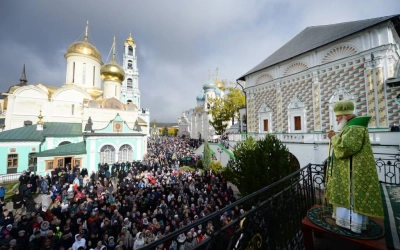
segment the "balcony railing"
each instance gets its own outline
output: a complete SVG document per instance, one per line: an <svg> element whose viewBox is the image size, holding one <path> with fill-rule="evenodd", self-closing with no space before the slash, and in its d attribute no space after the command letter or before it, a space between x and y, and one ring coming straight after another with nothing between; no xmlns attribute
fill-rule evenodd
<svg viewBox="0 0 400 250"><path fill-rule="evenodd" d="M199 226L200 224L205 228L212 222L213 230L211 235L197 245L194 249L285 249L303 249L304 245L301 227L301 220L305 217L308 210L315 204L325 204L324 193L324 176L325 164L309 164L277 182L241 199L236 202L217 211L212 214L164 236L160 239L141 248L142 250L155 249L176 239L179 235ZM377 171L381 182L400 184L400 155L380 154L375 154ZM222 223L221 218L235 210L235 207L242 207L246 212L239 216L231 215L233 219L227 223Z"/></svg>
<svg viewBox="0 0 400 250"><path fill-rule="evenodd" d="M325 133L271 133L276 135L278 139L285 143L328 143L328 139ZM400 145L400 133L385 131L369 131L370 140L371 144L384 145ZM261 139L265 137L266 133L242 133L240 134L228 134L229 141L233 141L237 142L245 140L249 135L255 139Z"/></svg>

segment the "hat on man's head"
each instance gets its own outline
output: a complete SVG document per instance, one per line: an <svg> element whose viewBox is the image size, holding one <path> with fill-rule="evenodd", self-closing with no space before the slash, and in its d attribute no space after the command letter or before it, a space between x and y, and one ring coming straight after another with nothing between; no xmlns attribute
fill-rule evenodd
<svg viewBox="0 0 400 250"><path fill-rule="evenodd" d="M334 110L335 115L349 115L354 114L354 104L352 101L348 100L343 100L334 104L333 108Z"/></svg>

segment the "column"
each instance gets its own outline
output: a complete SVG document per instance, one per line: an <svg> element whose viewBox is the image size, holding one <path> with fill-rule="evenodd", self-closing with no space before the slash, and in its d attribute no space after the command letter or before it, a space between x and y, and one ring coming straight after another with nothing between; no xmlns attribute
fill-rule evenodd
<svg viewBox="0 0 400 250"><path fill-rule="evenodd" d="M369 123L369 127L377 127L376 116L375 94L374 74L372 67L372 63L370 59L370 61L365 61L366 67L365 73L364 71L366 85L367 99L368 115L372 117L371 118Z"/></svg>
<svg viewBox="0 0 400 250"><path fill-rule="evenodd" d="M276 86L276 97L277 115L277 132L281 132L283 131L282 116L282 95L281 90L280 83L277 83Z"/></svg>
<svg viewBox="0 0 400 250"><path fill-rule="evenodd" d="M314 131L316 132L320 132L322 131L321 124L321 103L319 78L315 75L313 78L313 101L314 121Z"/></svg>
<svg viewBox="0 0 400 250"><path fill-rule="evenodd" d="M383 73L383 69L384 68L380 67L375 69L375 76L377 88L377 92L378 110L378 121L379 127L388 127L387 118L387 106L385 93L385 89Z"/></svg>
<svg viewBox="0 0 400 250"><path fill-rule="evenodd" d="M379 56L374 57L372 53L369 58L366 58L366 69L365 73L366 77L367 102L368 106L368 114L371 118L369 126L378 128L387 128L388 126L387 108L385 87L383 71L383 65L382 67L383 59Z"/></svg>

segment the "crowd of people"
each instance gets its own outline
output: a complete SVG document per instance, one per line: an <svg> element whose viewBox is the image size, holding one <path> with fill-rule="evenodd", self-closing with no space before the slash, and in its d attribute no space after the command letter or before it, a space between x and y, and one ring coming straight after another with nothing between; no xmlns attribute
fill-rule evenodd
<svg viewBox="0 0 400 250"><path fill-rule="evenodd" d="M235 201L233 190L228 185L221 173L197 170L193 171L179 169L179 159L193 153L193 146L189 139L162 137L158 138L149 138L147 154L141 162L130 162L110 164L99 164L96 171L89 173L85 167L59 166L44 177L25 170L19 179L20 185L12 198L14 213L2 207L0 219L0 249L31 249L35 250L60 249L102 249L117 250L138 249L202 218L230 204ZM211 235L216 225L210 221L191 229L170 241L158 245L157 249L176 250L180 249L189 250ZM245 212L241 207L236 208L223 214L220 219L221 225L225 225ZM41 203L34 203L34 194L41 195Z"/></svg>

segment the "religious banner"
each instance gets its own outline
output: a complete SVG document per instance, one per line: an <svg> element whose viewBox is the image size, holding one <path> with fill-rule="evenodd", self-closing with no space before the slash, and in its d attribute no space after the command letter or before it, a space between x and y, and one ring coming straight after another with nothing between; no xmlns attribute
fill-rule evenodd
<svg viewBox="0 0 400 250"><path fill-rule="evenodd" d="M320 97L319 84L317 83L313 85L313 99L314 117L315 117L314 122L314 130L317 131L321 131L320 106Z"/></svg>
<svg viewBox="0 0 400 250"><path fill-rule="evenodd" d="M375 92L374 88L373 71L371 70L367 70L366 74L367 76L367 95L368 111L368 115L372 117L371 118L369 124L370 127L376 127L376 120L375 101Z"/></svg>
<svg viewBox="0 0 400 250"><path fill-rule="evenodd" d="M386 107L387 107L386 103L385 92L383 74L383 69L381 68L376 68L376 72L375 70L376 76L377 89L378 107L378 115L379 119L378 121L379 127L388 127L387 120L387 112Z"/></svg>
<svg viewBox="0 0 400 250"><path fill-rule="evenodd" d="M282 122L282 107L281 92L279 91L277 91L276 103L277 107L277 131L281 132L283 131Z"/></svg>

